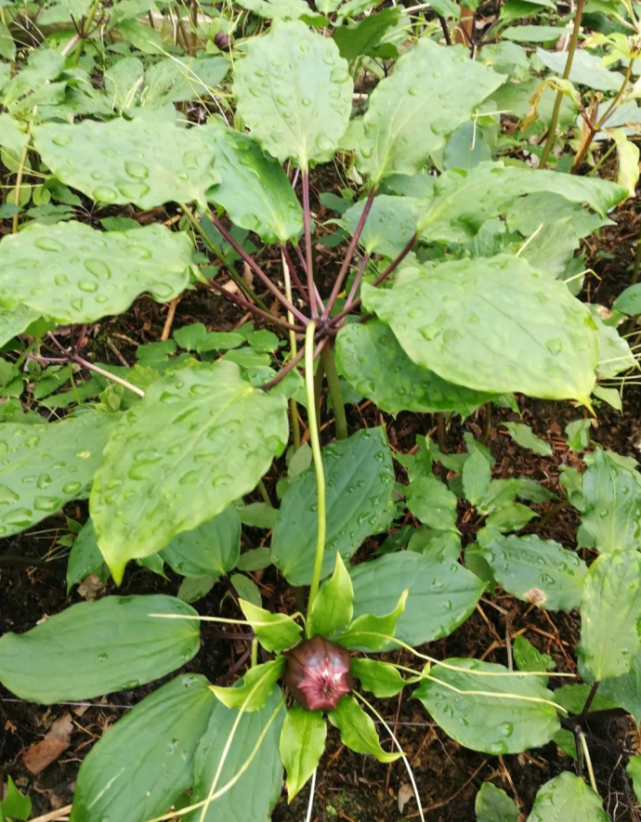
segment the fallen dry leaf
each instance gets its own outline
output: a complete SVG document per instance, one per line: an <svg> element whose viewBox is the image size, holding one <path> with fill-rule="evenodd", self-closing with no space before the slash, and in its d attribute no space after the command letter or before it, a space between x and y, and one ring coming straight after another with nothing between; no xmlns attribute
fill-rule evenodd
<svg viewBox="0 0 641 822"><path fill-rule="evenodd" d="M67 712L53 723L43 740L33 745L24 753L23 760L25 767L34 775L39 774L54 761L69 747L71 734L73 730L73 724L70 713Z"/></svg>
<svg viewBox="0 0 641 822"><path fill-rule="evenodd" d="M412 786L408 783L403 783L400 788L398 794L398 808L400 813L403 813L404 808L408 801L414 797L414 792Z"/></svg>

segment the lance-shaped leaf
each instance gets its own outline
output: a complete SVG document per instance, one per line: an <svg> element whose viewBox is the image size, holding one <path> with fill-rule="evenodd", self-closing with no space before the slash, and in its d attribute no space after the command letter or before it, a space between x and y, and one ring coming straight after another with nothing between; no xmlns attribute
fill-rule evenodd
<svg viewBox="0 0 641 822"><path fill-rule="evenodd" d="M370 659L362 658L353 658L351 666L352 674L359 680L363 689L372 692L377 698L385 698L397 695L404 688L406 683L397 669L391 664Z"/></svg>
<svg viewBox="0 0 641 822"><path fill-rule="evenodd" d="M231 505L212 519L192 531L185 531L175 536L168 546L161 553L162 559L166 561L174 571L188 577L199 577L208 576L216 579L234 569L240 556L241 521L235 506Z"/></svg>
<svg viewBox="0 0 641 822"><path fill-rule="evenodd" d="M400 552L386 555L376 560L357 565L351 572L354 594L354 615L372 614L385 615L395 607L401 594L406 589L410 590L406 606L396 625L396 637L412 646L416 646L448 635L466 619L474 609L485 587L478 577L454 561L429 558L415 552ZM393 642L388 648L396 647Z"/></svg>
<svg viewBox="0 0 641 822"><path fill-rule="evenodd" d="M360 244L367 254L377 253L390 258L398 256L417 232L416 203L411 198L386 195L378 195L373 201L360 237ZM366 200L361 200L346 211L339 222L350 234L354 234L365 205Z"/></svg>
<svg viewBox="0 0 641 822"><path fill-rule="evenodd" d="M214 166L221 180L207 192L208 200L225 209L234 224L251 231L255 231L266 243L285 242L300 235L303 229L303 219L302 210L291 185L280 164L264 152L251 137L224 126L207 126L206 134L214 149Z"/></svg>
<svg viewBox="0 0 641 822"><path fill-rule="evenodd" d="M384 177L395 173L414 175L432 154L444 146L447 137L461 124L470 118L479 104L503 83L504 77L471 60L462 46L445 48L424 37L398 60L392 76L381 81L371 95L368 109L363 121L363 134L356 151L358 169L376 184Z"/></svg>
<svg viewBox="0 0 641 822"><path fill-rule="evenodd" d="M337 337L336 354L338 365L344 377L357 391L373 401L385 411L394 414L404 410L422 413L429 413L455 411L465 416L482 404L490 400L496 394L475 391L446 381L432 371L415 364L404 351L389 326L375 319L366 323L352 323L342 327Z"/></svg>
<svg viewBox="0 0 641 822"><path fill-rule="evenodd" d="M72 822L95 822L99 819L116 818L121 822L136 822L161 815L193 784L192 770L195 750L217 702L204 677L190 674L178 677L145 698L103 735L84 760L80 768L71 815Z"/></svg>
<svg viewBox="0 0 641 822"><path fill-rule="evenodd" d="M295 622L293 618L283 613L272 613L245 600L239 599L240 604L246 619L250 624L261 645L268 651L278 653L292 647L299 641L302 630L301 626Z"/></svg>
<svg viewBox="0 0 641 822"><path fill-rule="evenodd" d="M379 651L389 645L390 637L394 637L398 621L405 609L409 589L404 589L394 609L387 614L380 616L373 614L364 614L356 618L348 628L336 639L337 644L347 648L363 650Z"/></svg>
<svg viewBox="0 0 641 822"><path fill-rule="evenodd" d="M199 808L182 818L189 822L269 822L272 811L280 796L283 777L283 769L279 755L279 741L285 713L284 702L280 689L275 687L262 710L239 715L239 710L227 708L220 703L215 706L208 725L197 749L194 761L194 785L190 803L195 804L216 796L205 809Z"/></svg>
<svg viewBox="0 0 641 822"><path fill-rule="evenodd" d="M218 700L229 708L241 709L245 712L250 712L261 710L265 705L285 667L286 661L285 657L281 655L261 665L256 665L248 670L243 677L242 681L231 687L224 687L213 685L209 686Z"/></svg>
<svg viewBox="0 0 641 822"><path fill-rule="evenodd" d="M120 582L128 559L148 556L164 548L177 533L195 528L214 517L235 500L254 489L274 457L283 452L288 436L286 398L263 394L244 380L236 363L222 361L211 365L189 361L151 385L144 399L124 415L106 447L102 464L96 475L90 505L99 545L116 581Z"/></svg>
<svg viewBox="0 0 641 822"><path fill-rule="evenodd" d="M33 426L16 423L0 424L0 537L5 537L22 531L57 511L69 501L86 497L93 476L100 463L102 450L119 415L92 411L60 422Z"/></svg>
<svg viewBox="0 0 641 822"><path fill-rule="evenodd" d="M286 714L281 733L279 747L280 757L285 767L288 798L290 803L309 780L317 766L324 751L327 732L327 726L321 711L308 711L294 701Z"/></svg>
<svg viewBox="0 0 641 822"><path fill-rule="evenodd" d="M34 310L24 305L16 305L9 309L0 307L0 346L4 346L8 342L14 337L25 332L29 326L40 318L40 312ZM0 245L0 257L2 247Z"/></svg>
<svg viewBox="0 0 641 822"><path fill-rule="evenodd" d="M18 234L8 235L0 243L0 298L4 306L24 305L61 323L75 324L93 322L106 315L124 313L139 294L149 291L158 302L164 302L180 294L188 284L193 247L186 233L172 232L160 224L119 232L101 232L81 223L69 222L52 225L35 224Z"/></svg>
<svg viewBox="0 0 641 822"><path fill-rule="evenodd" d="M596 793L583 779L571 773L566 771L543 785L538 792L531 812L526 822L607 822L611 818L604 812L601 798Z"/></svg>
<svg viewBox="0 0 641 822"><path fill-rule="evenodd" d="M337 553L335 570L331 578L325 581L321 587L314 601L309 618L311 622L310 636L318 634L329 638L337 629L344 628L351 622L353 614L353 593L352 582L347 569L339 553Z"/></svg>
<svg viewBox="0 0 641 822"><path fill-rule="evenodd" d="M206 205L205 191L219 179L212 162L214 150L198 128L185 129L168 122L149 122L141 118L130 121L118 118L107 122L83 121L73 125L53 122L34 127L34 143L44 162L60 181L79 190L100 204L134 204L144 210L171 202L196 202Z"/></svg>
<svg viewBox="0 0 641 822"><path fill-rule="evenodd" d="M473 238L488 219L505 214L519 196L539 192L548 192L557 194L572 202L585 203L603 217L607 211L627 196L626 188L604 180L517 166L504 166L500 163L483 163L468 171L449 171L434 180L432 196L418 202L419 229L424 239L448 242L466 242ZM544 222L551 217L544 211L542 215Z"/></svg>
<svg viewBox="0 0 641 822"><path fill-rule="evenodd" d="M237 64L233 89L240 117L264 149L282 162L289 158L304 171L314 164L331 160L348 125L352 104L353 84L346 61L341 57L334 41L312 32L301 21L276 24L265 36L252 38L246 46L247 56Z"/></svg>
<svg viewBox="0 0 641 822"><path fill-rule="evenodd" d="M362 290L364 305L389 324L407 354L415 363L438 373L442 378L476 390L504 393L516 391L543 398L555 399L572 398L587 400L594 384L598 352L597 334L588 308L570 295L565 285L537 272L525 261L515 257L499 256L489 259L446 262L429 269L417 267L403 269L392 290L379 290L365 284Z"/></svg>
<svg viewBox="0 0 641 822"><path fill-rule="evenodd" d="M197 653L200 644L197 614L190 606L173 597L161 595L128 597L109 596L95 602L79 603L54 616L22 635L7 633L0 639L0 681L10 690L22 698L49 704L64 700L86 699L126 688L134 688L163 676L186 663ZM149 614L166 615L163 619Z"/></svg>
<svg viewBox="0 0 641 822"><path fill-rule="evenodd" d="M641 618L641 557L637 552L614 551L598 557L590 567L585 582L581 607L581 627L580 652L584 666L597 681L612 677L618 677L629 672L634 659L641 649L641 640L636 626Z"/></svg>
<svg viewBox="0 0 641 822"><path fill-rule="evenodd" d="M427 679L420 684L415 694L442 729L463 746L495 755L519 752L546 744L560 728L552 693L534 677L512 673L504 666L471 659L453 658L444 661L450 666L455 666L458 670L438 664L433 666Z"/></svg>
<svg viewBox="0 0 641 822"><path fill-rule="evenodd" d="M476 822L518 822L519 816L519 809L506 793L505 791L496 787L491 782L484 782L476 796L475 805Z"/></svg>
<svg viewBox="0 0 641 822"><path fill-rule="evenodd" d="M520 423L508 422L503 424L511 437L518 445L535 453L544 456L550 456L554 453L550 444L536 436L533 432L530 426Z"/></svg>
<svg viewBox="0 0 641 822"><path fill-rule="evenodd" d="M322 454L326 483L327 534L326 549L322 569L322 578L330 574L338 551L345 560L353 555L366 537L378 531L381 514L392 494L394 477L391 455L383 427L361 430L347 439L338 441L324 448ZM311 583L316 547L317 523L317 485L314 469L310 467L293 480L283 500L272 538L272 560L291 585L305 585ZM400 594L399 589L394 604Z"/></svg>
<svg viewBox="0 0 641 822"><path fill-rule="evenodd" d="M587 567L577 554L552 540L541 540L537 535L517 536L498 536L475 546L472 553L480 554L488 563L497 582L509 593L524 601L532 603L547 610L570 610L580 606Z"/></svg>
<svg viewBox="0 0 641 822"><path fill-rule="evenodd" d="M341 699L336 709L328 713L329 721L339 730L342 743L351 750L363 754L372 755L380 762L386 763L393 762L402 755L398 752L388 753L382 749L373 720L363 710L355 698L347 695Z"/></svg>
<svg viewBox="0 0 641 822"><path fill-rule="evenodd" d="M462 481L465 498L474 506L478 506L485 498L489 490L491 481L491 468L490 464L483 454L479 451L475 450L464 463L462 474Z"/></svg>

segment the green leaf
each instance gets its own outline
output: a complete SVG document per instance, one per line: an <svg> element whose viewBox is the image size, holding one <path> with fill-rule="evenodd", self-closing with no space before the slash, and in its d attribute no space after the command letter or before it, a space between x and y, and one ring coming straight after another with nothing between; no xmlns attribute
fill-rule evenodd
<svg viewBox="0 0 641 822"><path fill-rule="evenodd" d="M167 547L163 549L160 555L170 566L176 572L189 577L207 576L217 579L235 568L240 556L241 525L239 516L234 506L230 505L211 520L191 531L185 531L176 535Z"/></svg>
<svg viewBox="0 0 641 822"><path fill-rule="evenodd" d="M608 310L592 303L589 307L594 321L597 327L599 348L599 359L597 370L600 378L603 379L615 376L619 373L638 368L638 364L634 354L630 348L628 341L622 337L616 327L605 323L601 316L601 310Z"/></svg>
<svg viewBox="0 0 641 822"><path fill-rule="evenodd" d="M374 50L387 30L396 25L401 17L401 10L397 8L387 8L377 13L373 13L354 24L347 26L338 26L332 35L342 57L351 62L361 55L372 54Z"/></svg>
<svg viewBox="0 0 641 822"><path fill-rule="evenodd" d="M177 533L193 529L217 515L236 499L253 490L275 456L283 452L288 436L286 401L283 397L267 395L251 387L242 377L237 365L227 362L208 364L189 361L149 386L145 398L124 416L106 447L103 462L95 477L90 506L100 548L115 579L119 584L128 560L151 555L165 547Z"/></svg>
<svg viewBox="0 0 641 822"><path fill-rule="evenodd" d="M22 698L49 704L61 701L83 700L126 688L134 688L161 677L183 665L196 654L200 646L197 614L192 608L175 598L162 595L128 597L109 596L97 601L75 604L22 635L5 633L0 640L0 679L5 687ZM153 618L149 614L166 614L167 618ZM195 619L171 618L172 614Z"/></svg>
<svg viewBox="0 0 641 822"><path fill-rule="evenodd" d="M392 461L384 427L361 430L347 439L338 441L323 448L322 455L326 481L327 539L322 571L323 579L332 571L336 551L346 560L354 554L366 537L378 531L381 513L392 496L394 475ZM291 585L305 585L311 582L316 546L317 524L317 485L314 469L311 467L293 480L283 500L272 538L272 560Z"/></svg>
<svg viewBox="0 0 641 822"><path fill-rule="evenodd" d="M477 123L469 121L459 126L450 137L445 147L443 158L443 164L446 169L467 169L478 166L482 162L492 160L492 150L482 134L477 127Z"/></svg>
<svg viewBox="0 0 641 822"><path fill-rule="evenodd" d="M613 678L608 679L601 683L597 696L601 696L609 700L618 706L623 708L633 716L638 726L641 722L641 655L637 654L632 661L629 673Z"/></svg>
<svg viewBox="0 0 641 822"><path fill-rule="evenodd" d="M289 804L310 779L319 762L324 751L327 732L326 722L321 711L309 711L294 702L288 710L282 728L279 746L280 757L286 771L286 780Z"/></svg>
<svg viewBox="0 0 641 822"><path fill-rule="evenodd" d="M599 450L594 452L591 464L583 475L583 497L584 503L580 529L578 537L579 545L593 547L602 552L609 552L617 549L634 550L638 549L641 526L641 479L634 465L623 462L617 455L607 451Z"/></svg>
<svg viewBox="0 0 641 822"><path fill-rule="evenodd" d="M626 767L626 772L628 776L632 781L635 795L638 801L641 802L641 755L640 755L630 757L630 758Z"/></svg>
<svg viewBox="0 0 641 822"><path fill-rule="evenodd" d="M273 613L244 600L240 599L239 603L246 619L250 624L261 645L269 652L279 653L292 647L299 641L302 630L301 626L296 623L292 617L282 613Z"/></svg>
<svg viewBox="0 0 641 822"><path fill-rule="evenodd" d="M185 577L180 585L177 595L179 599L187 603L195 602L203 598L214 586L216 579L210 576L202 577ZM151 555L154 557L159 555Z"/></svg>
<svg viewBox="0 0 641 822"><path fill-rule="evenodd" d="M511 41L531 43L539 42L544 43L552 43L558 41L561 36L563 36L565 29L561 27L538 25L518 25L507 28L502 35L504 39Z"/></svg>
<svg viewBox="0 0 641 822"><path fill-rule="evenodd" d="M533 677L510 672L504 666L471 659L453 658L445 661L461 670L453 670L437 664L431 668L430 677L421 683L415 693L440 727L457 742L465 747L495 755L520 752L546 744L560 727L554 705L550 704L554 695Z"/></svg>
<svg viewBox="0 0 641 822"><path fill-rule="evenodd" d="M395 607L402 592L409 588L409 594L404 612L398 620L396 631L397 638L415 647L448 635L467 619L474 609L485 587L476 576L455 561L429 558L413 552L399 552L357 565L351 572L354 591L354 615L370 614L385 615ZM390 642L388 648L395 648L394 644Z"/></svg>
<svg viewBox="0 0 641 822"><path fill-rule="evenodd" d="M279 754L279 740L284 719L284 700L279 688L274 689L263 709L239 716L238 710L230 710L220 703L215 706L208 725L197 749L194 762L194 785L190 805L208 799L212 785L216 781L217 791L222 791L231 781L240 776L232 787L209 805L206 814L201 807L185 817L186 822L248 822L270 822L271 813L281 794L283 770ZM237 722L237 728L225 759L226 747ZM252 755L251 763L240 775Z"/></svg>
<svg viewBox="0 0 641 822"><path fill-rule="evenodd" d="M404 612L409 591L407 587L402 593L394 609L387 614L380 616L373 614L364 614L355 618L346 630L336 640L337 644L352 649L374 651L380 651L389 646L390 642L389 637L394 637L398 621Z"/></svg>
<svg viewBox="0 0 641 822"><path fill-rule="evenodd" d="M407 488L406 495L408 508L421 522L437 530L450 531L456 531L456 519L457 497L446 486L442 481L434 476L426 476L414 480Z"/></svg>
<svg viewBox="0 0 641 822"><path fill-rule="evenodd" d="M496 507L489 516L485 523L486 529L501 532L519 531L533 518L537 516L536 512L530 508L519 503L512 502L508 502L504 504Z"/></svg>
<svg viewBox="0 0 641 822"><path fill-rule="evenodd" d="M90 483L99 464L104 446L117 419L117 415L91 411L62 421L33 427L17 423L0 423L0 536L5 537L22 531L59 510L70 500L86 498Z"/></svg>
<svg viewBox="0 0 641 822"><path fill-rule="evenodd" d="M108 314L118 314L126 311L137 296L148 291L157 301L164 302L180 294L188 284L193 246L187 234L172 232L159 224L122 232L100 232L80 223L68 222L51 225L34 224L18 234L8 235L0 242L0 287L2 291L2 303L8 308L20 303L43 315L51 316L59 323L75 324L93 322Z"/></svg>
<svg viewBox="0 0 641 822"><path fill-rule="evenodd" d="M519 816L519 809L505 791L496 787L491 782L484 782L476 796L475 803L476 822L518 822Z"/></svg>
<svg viewBox="0 0 641 822"><path fill-rule="evenodd" d="M323 583L313 604L310 616L311 623L310 632L311 636L319 634L327 638L338 629L346 627L352 620L353 612L353 591L351 579L339 552L337 553L335 569L332 577Z"/></svg>
<svg viewBox="0 0 641 822"><path fill-rule="evenodd" d="M564 685L554 690L555 701L563 707L569 714L577 716L581 714L591 692L591 686L585 683L577 683L575 684ZM590 712L595 711L610 710L617 707L615 703L603 697L600 690L594 696L589 708Z"/></svg>
<svg viewBox="0 0 641 822"><path fill-rule="evenodd" d="M224 126L207 126L207 136L214 150L214 167L220 176L220 182L208 190L207 195L208 200L225 209L234 224L245 229L256 232L266 243L284 242L298 237L303 232L303 216L301 208L289 180L278 162L267 155L251 137Z"/></svg>
<svg viewBox="0 0 641 822"><path fill-rule="evenodd" d="M34 128L34 143L44 162L61 181L82 192L97 202L110 205L133 203L142 209L150 209L168 202L196 202L206 206L206 191L219 179L213 165L213 147L199 128L184 129L168 122L148 122L139 118L130 121L118 118L107 122L83 121L77 124L47 123Z"/></svg>
<svg viewBox="0 0 641 822"><path fill-rule="evenodd" d="M377 253L393 259L401 253L417 231L417 220L415 202L409 198L381 194L374 198L359 240L360 244L367 254ZM339 222L350 234L354 234L365 206L366 200L360 200L346 211Z"/></svg>
<svg viewBox="0 0 641 822"><path fill-rule="evenodd" d="M589 447L590 439L590 431L592 426L592 422L590 418L576 420L566 425L565 432L567 437L568 445L572 450L583 451Z"/></svg>
<svg viewBox="0 0 641 822"><path fill-rule="evenodd" d="M212 88L222 82L230 68L230 61L224 55L209 55L193 58L172 56L158 61L148 68L145 74L143 96L144 104L160 107L169 103L190 101L210 94ZM130 58L125 58L115 64L114 68Z"/></svg>
<svg viewBox="0 0 641 822"><path fill-rule="evenodd" d="M598 681L611 677L617 677L629 672L634 658L641 649L641 640L638 633L637 624L641 618L641 556L636 552L618 550L598 557L590 567L585 582L581 607L581 625L580 654L586 669Z"/></svg>
<svg viewBox="0 0 641 822"><path fill-rule="evenodd" d="M232 574L229 581L241 598L259 607L263 604L260 590L256 584L249 577L242 574Z"/></svg>
<svg viewBox="0 0 641 822"><path fill-rule="evenodd" d="M471 505L477 506L483 501L489 490L491 479L491 468L489 463L479 451L474 451L463 465L462 480L465 497Z"/></svg>
<svg viewBox="0 0 641 822"><path fill-rule="evenodd" d="M472 116L477 106L502 84L505 78L471 60L462 46L444 48L425 37L402 56L397 62L392 76L381 81L371 95L367 112L362 120L363 134L356 148L357 168L363 174L370 177L373 184L378 184L384 177L395 173L412 175L419 171L429 157L444 146L446 137Z"/></svg>
<svg viewBox="0 0 641 822"><path fill-rule="evenodd" d="M353 658L351 667L352 673L360 682L363 689L372 693L378 698L387 698L396 695L402 691L406 684L398 670L392 664L364 658Z"/></svg>
<svg viewBox="0 0 641 822"><path fill-rule="evenodd" d="M550 456L554 453L550 444L539 438L534 434L530 426L524 424L511 422L502 423L507 430L512 439L520 446L542 456Z"/></svg>
<svg viewBox="0 0 641 822"><path fill-rule="evenodd" d="M569 772L565 772L546 783L539 789L532 810L526 822L608 822L609 816L603 811L601 798L580 778Z"/></svg>
<svg viewBox="0 0 641 822"><path fill-rule="evenodd" d="M138 822L164 813L192 784L192 770L195 751L216 703L205 678L198 675L190 674L177 677L145 698L103 735L81 764L71 815L72 822L94 822L99 819L115 818L122 822Z"/></svg>
<svg viewBox="0 0 641 822"><path fill-rule="evenodd" d="M639 167L639 159L640 153L637 145L627 138L625 128L615 128L607 131L611 136L616 144L618 157L618 164L617 183L626 188L630 197L634 197L640 174Z"/></svg>
<svg viewBox="0 0 641 822"><path fill-rule="evenodd" d="M504 393L516 391L548 399L588 398L594 384L597 356L597 340L589 309L569 294L565 285L537 272L520 258L499 256L485 260L464 260L443 263L432 268L408 267L403 269L391 290L379 290L365 284L362 289L365 308L376 312L381 320L389 324L406 352L415 363L433 370L445 379L478 390Z"/></svg>
<svg viewBox="0 0 641 822"><path fill-rule="evenodd" d="M0 821L4 817L23 821L30 818L32 807L32 803L29 797L20 793L10 776L8 776L6 794L4 798L0 803Z"/></svg>
<svg viewBox="0 0 641 822"><path fill-rule="evenodd" d="M621 293L614 303L613 308L614 310L631 316L635 316L641 313L641 282L627 288Z"/></svg>
<svg viewBox="0 0 641 822"><path fill-rule="evenodd" d="M519 635L514 638L513 647L514 660L519 670L523 671L540 672L550 670L554 670L556 666L554 661L551 656L542 653L522 635Z"/></svg>
<svg viewBox="0 0 641 822"><path fill-rule="evenodd" d="M591 53L584 49L578 49L574 56L568 78L571 83L582 85L594 90L603 91L618 92L621 86L622 79L620 73L610 71L601 65L602 57ZM549 69L560 78L564 74L566 63L566 55L556 51L552 52L537 48L536 57Z"/></svg>
<svg viewBox="0 0 641 822"><path fill-rule="evenodd" d="M94 528L91 518L83 526L75 539L69 556L66 575L67 585L67 594L71 590L72 586L79 583L91 574L96 574L103 584L108 580L109 572L98 547Z"/></svg>
<svg viewBox="0 0 641 822"><path fill-rule="evenodd" d="M284 656L280 655L275 659L260 665L256 665L248 670L244 675L241 682L237 683L232 687L222 687L211 684L210 688L220 702L230 709L241 709L245 712L250 712L261 710L265 705L284 669L287 661Z"/></svg>
<svg viewBox="0 0 641 822"><path fill-rule="evenodd" d="M448 382L433 372L412 362L397 340L389 326L377 320L364 323L354 323L343 326L337 335L336 355L339 367L346 380L360 393L391 414L406 410L421 413L458 411L463 417L495 395L489 393L478 392Z"/></svg>
<svg viewBox="0 0 641 822"><path fill-rule="evenodd" d="M577 554L552 540L542 540L536 535L513 536L498 536L492 540L476 546L474 551L482 556L488 563L496 580L506 591L519 599L548 610L571 610L580 606L587 567Z"/></svg>
<svg viewBox="0 0 641 822"><path fill-rule="evenodd" d="M278 518L278 510L263 502L257 502L241 507L238 511L242 524L263 529L273 529Z"/></svg>
<svg viewBox="0 0 641 822"><path fill-rule="evenodd" d="M16 52L15 43L9 29L4 22L0 22L0 56L11 62L15 60Z"/></svg>
<svg viewBox="0 0 641 822"><path fill-rule="evenodd" d="M238 5L251 11L255 14L265 19L279 18L285 20L296 20L302 17L314 17L315 15L309 5L303 0L239 0Z"/></svg>
<svg viewBox="0 0 641 822"><path fill-rule="evenodd" d="M250 572L261 570L268 567L271 563L271 554L270 549L264 547L250 550L242 554L237 563L236 567L241 571Z"/></svg>
<svg viewBox="0 0 641 822"><path fill-rule="evenodd" d="M380 762L386 763L393 762L401 756L399 752L389 753L382 750L373 720L368 716L353 697L346 695L339 702L337 708L328 713L328 717L333 726L339 729L342 743L348 748L358 753L372 755Z"/></svg>
<svg viewBox="0 0 641 822"><path fill-rule="evenodd" d="M353 83L346 64L333 41L310 31L301 21L276 24L266 36L251 38L246 46L247 56L237 63L233 88L239 115L262 147L281 162L290 159L304 171L317 163L331 160L348 125L352 104Z"/></svg>

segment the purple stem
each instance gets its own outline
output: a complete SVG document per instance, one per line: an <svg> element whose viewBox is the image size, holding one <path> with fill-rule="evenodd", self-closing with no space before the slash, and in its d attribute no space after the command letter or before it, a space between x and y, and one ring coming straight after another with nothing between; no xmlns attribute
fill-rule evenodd
<svg viewBox="0 0 641 822"><path fill-rule="evenodd" d="M261 389L266 390L272 388L279 383L296 367L303 357L305 352L304 346L297 353L281 370L273 379L261 386ZM327 341L327 338L323 338L316 347L313 354L314 360L320 354Z"/></svg>
<svg viewBox="0 0 641 822"><path fill-rule="evenodd" d="M372 188L369 193L356 228L349 245L342 265L333 287L323 315L326 320L328 318L335 303L337 297L340 292L348 271L352 258L371 208L376 193L376 189Z"/></svg>
<svg viewBox="0 0 641 822"><path fill-rule="evenodd" d="M307 275L307 265L303 254L299 246L297 244L295 247L303 272ZM319 308L322 312L324 309L324 305L316 284L314 282L314 291Z"/></svg>
<svg viewBox="0 0 641 822"><path fill-rule="evenodd" d="M67 363L69 358L55 358L45 357L37 355L31 354L27 354L26 357L33 360L44 363Z"/></svg>
<svg viewBox="0 0 641 822"><path fill-rule="evenodd" d="M288 266L291 277L305 302L309 305L310 303L309 295L298 276L297 271L287 247L283 244L281 248Z"/></svg>
<svg viewBox="0 0 641 822"><path fill-rule="evenodd" d="M86 333L88 325L87 324L83 324L80 329L77 340L76 345L76 350L79 354L83 346Z"/></svg>
<svg viewBox="0 0 641 822"><path fill-rule="evenodd" d="M302 187L303 203L306 259L305 269L307 277L307 288L310 295L315 294L315 286L313 274L312 239L311 238L311 215L309 189L309 175L307 171L302 172ZM313 320L318 317L318 308L315 300L310 305Z"/></svg>
<svg viewBox="0 0 641 822"><path fill-rule="evenodd" d="M346 305L349 305L353 300L358 290L367 265L372 255L368 253L362 258L361 263L346 301Z"/></svg>
<svg viewBox="0 0 641 822"><path fill-rule="evenodd" d="M215 280L209 280L210 285L217 290L220 294L246 309L251 311L260 316L265 318L281 327L301 334L305 328L301 325L292 325L284 320L268 312L262 310L239 295L232 293L214 281Z"/></svg>
<svg viewBox="0 0 641 822"><path fill-rule="evenodd" d="M289 301L273 283L253 259L234 239L229 233L217 217L212 212L211 219L213 224L244 261L263 283L286 308L298 319L305 325L308 323L308 318L293 305Z"/></svg>

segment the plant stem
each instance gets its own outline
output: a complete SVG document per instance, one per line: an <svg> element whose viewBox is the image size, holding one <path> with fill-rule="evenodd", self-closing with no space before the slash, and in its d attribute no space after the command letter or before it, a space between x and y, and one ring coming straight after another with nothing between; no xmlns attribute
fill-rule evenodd
<svg viewBox="0 0 641 822"><path fill-rule="evenodd" d="M335 421L336 435L338 439L346 439L348 435L346 416L341 387L331 344L325 347L322 354L322 358L335 417Z"/></svg>
<svg viewBox="0 0 641 822"><path fill-rule="evenodd" d="M258 638L253 635L251 643L251 654L250 663L252 668L257 665L258 657Z"/></svg>
<svg viewBox="0 0 641 822"><path fill-rule="evenodd" d="M24 146L17 173L14 197L14 203L16 207L20 208L20 199L21 189L24 172L24 168L27 160L30 138L29 136ZM17 233L19 221L19 212L13 215L12 228L12 233Z"/></svg>
<svg viewBox="0 0 641 822"><path fill-rule="evenodd" d="M491 432L492 414L492 404L489 400L483 407L485 412L484 417L484 428L482 438L481 440L482 444L486 444L489 440Z"/></svg>
<svg viewBox="0 0 641 822"><path fill-rule="evenodd" d="M322 458L318 423L316 412L313 375L315 322L312 320L307 327L305 339L305 382L310 440L317 483L317 539L316 552L308 602L307 614L310 614L319 588L324 556L326 533L326 504L325 481ZM309 631L311 623L309 618L305 627Z"/></svg>
<svg viewBox="0 0 641 822"><path fill-rule="evenodd" d="M582 19L583 11L586 0L578 0L575 14L574 25L568 48L567 57L562 79L567 80L569 77L578 43ZM563 96L562 92L558 91L554 105L548 135L539 164L539 168L545 168L549 156L554 144L559 117Z"/></svg>
<svg viewBox="0 0 641 822"><path fill-rule="evenodd" d="M145 396L145 392L131 383L109 372L77 355L72 355L70 358L87 369L101 375L107 379L126 388L142 398Z"/></svg>
<svg viewBox="0 0 641 822"><path fill-rule="evenodd" d="M306 258L305 265L307 280L307 286L310 297L315 294L311 232L311 213L309 187L309 175L308 171L302 171L302 178L303 211L304 215L305 249ZM316 303L313 298L310 306L313 320L318 317L318 311Z"/></svg>
<svg viewBox="0 0 641 822"><path fill-rule="evenodd" d="M258 484L258 489L265 504L273 508L272 503L263 480L261 479Z"/></svg>
<svg viewBox="0 0 641 822"><path fill-rule="evenodd" d="M583 732L579 730L579 735L581 742L590 780L590 783L595 793L598 793L594 772L585 736Z"/></svg>
<svg viewBox="0 0 641 822"><path fill-rule="evenodd" d="M289 400L294 451L297 451L301 443L300 427L298 417L298 406L294 397ZM292 303L292 293L289 262L286 254L286 250L283 245L281 248L281 258L285 287L286 298ZM291 356L294 357L297 353L297 344L295 332L290 329L289 334ZM288 314L288 321L293 324L293 318L290 311Z"/></svg>
<svg viewBox="0 0 641 822"><path fill-rule="evenodd" d="M282 254L284 255L288 268L289 273L297 288L301 296L309 306L311 304L309 294L299 278L293 261L287 248L284 244L281 248Z"/></svg>
<svg viewBox="0 0 641 822"><path fill-rule="evenodd" d="M302 326L294 326L285 321L268 311L264 311L237 294L232 293L219 284L214 279L206 281L224 297L254 313L285 329L298 332L302 332L304 330Z"/></svg>
<svg viewBox="0 0 641 822"><path fill-rule="evenodd" d="M592 686L580 715L579 720L580 721L584 720L588 713L594 699L596 695L598 688L600 684L600 681L595 681Z"/></svg>
<svg viewBox="0 0 641 822"><path fill-rule="evenodd" d="M101 2L101 0L94 0L92 5L79 33L79 40L73 55L73 62L77 64L81 55L83 47L83 42L89 32L94 19L96 15Z"/></svg>

